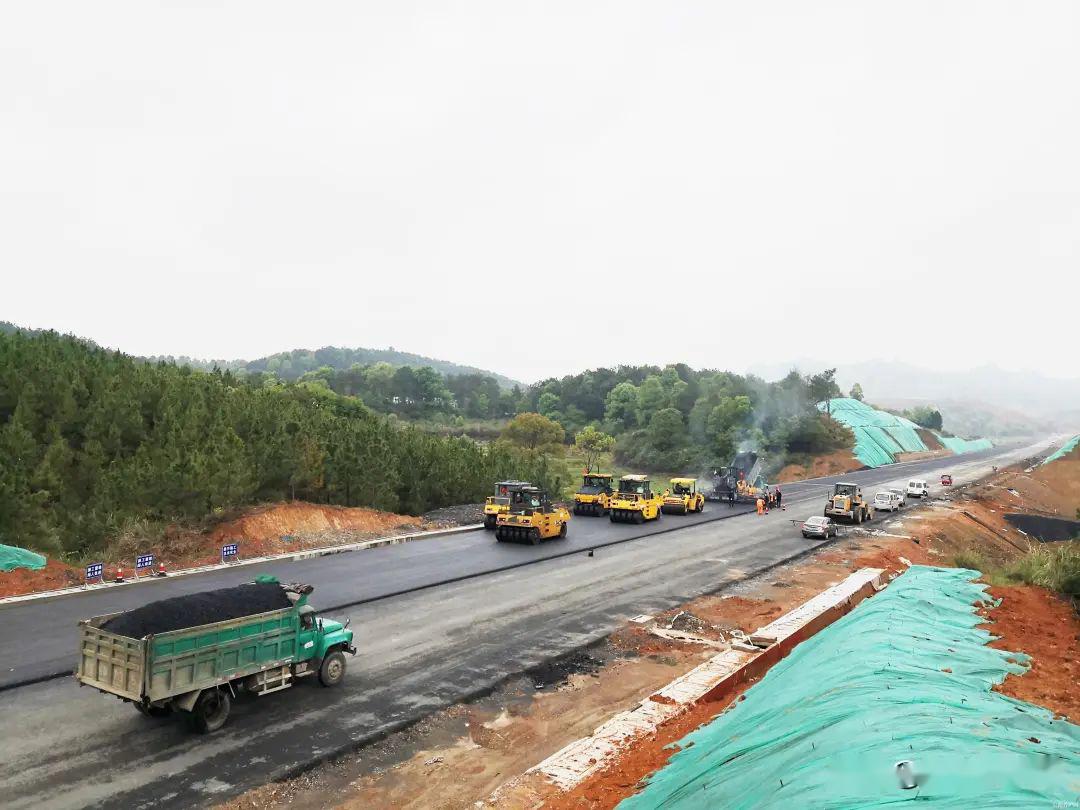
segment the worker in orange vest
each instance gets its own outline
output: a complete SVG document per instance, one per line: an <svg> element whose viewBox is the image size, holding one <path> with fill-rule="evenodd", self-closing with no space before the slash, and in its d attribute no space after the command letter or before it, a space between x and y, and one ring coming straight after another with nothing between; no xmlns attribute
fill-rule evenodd
<svg viewBox="0 0 1080 810"><path fill-rule="evenodd" d="M765 505L764 501L761 497L757 497L756 504L757 514L761 515L764 514Z"/></svg>

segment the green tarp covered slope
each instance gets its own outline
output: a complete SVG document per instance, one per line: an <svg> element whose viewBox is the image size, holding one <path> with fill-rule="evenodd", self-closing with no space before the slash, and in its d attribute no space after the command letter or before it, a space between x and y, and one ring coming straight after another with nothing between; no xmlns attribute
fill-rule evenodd
<svg viewBox="0 0 1080 810"><path fill-rule="evenodd" d="M18 568L25 568L33 570L39 570L45 567L47 561L44 556L25 549L0 544L0 571L9 572Z"/></svg>
<svg viewBox="0 0 1080 810"><path fill-rule="evenodd" d="M917 433L918 425L905 418L875 409L861 401L849 398L837 398L817 404L820 411L830 413L831 417L851 429L855 436L855 456L864 464L870 467L876 467L897 462L896 454L910 452L925 452L929 449Z"/></svg>
<svg viewBox="0 0 1080 810"><path fill-rule="evenodd" d="M885 807L913 801L918 807L1003 808L1072 806L1080 791L1080 726L1056 719L1048 710L991 691L1008 673L1024 673L1025 655L986 647L991 638L973 604L986 601L985 587L972 582L978 571L915 566L842 619L797 647L728 711L678 742L680 749L640 793L621 802L621 810L654 810L658 808L830 808ZM897 762L910 761L919 786L903 790L896 772Z"/></svg>
<svg viewBox="0 0 1080 810"><path fill-rule="evenodd" d="M957 454L963 454L993 448L992 442L987 439L977 439L967 440L956 437L949 437L943 436L935 431L935 435L942 444L948 449Z"/></svg>
<svg viewBox="0 0 1080 810"><path fill-rule="evenodd" d="M1072 452L1080 442L1080 435L1076 435L1070 439L1059 449L1044 460L1041 464L1046 464L1055 461Z"/></svg>
<svg viewBox="0 0 1080 810"><path fill-rule="evenodd" d="M877 467L897 462L898 453L925 452L930 450L918 433L919 426L906 418L876 409L858 400L847 398L837 398L817 404L820 411L830 413L831 417L851 429L855 436L854 454L859 461L869 467ZM954 453L961 454L992 448L992 443L986 439L969 440L942 436L938 431L931 431L943 445Z"/></svg>

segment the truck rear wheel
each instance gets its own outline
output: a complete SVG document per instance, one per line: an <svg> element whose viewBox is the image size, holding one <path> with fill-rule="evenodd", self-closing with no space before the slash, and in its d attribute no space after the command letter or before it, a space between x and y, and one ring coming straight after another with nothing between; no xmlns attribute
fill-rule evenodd
<svg viewBox="0 0 1080 810"><path fill-rule="evenodd" d="M344 678L346 666L345 658L341 651L337 650L324 657L318 673L319 682L325 687L331 687L339 685Z"/></svg>
<svg viewBox="0 0 1080 810"><path fill-rule="evenodd" d="M231 709L231 700L227 689L210 688L203 691L197 699L191 713L192 724L197 732L205 734L217 731L225 725Z"/></svg>

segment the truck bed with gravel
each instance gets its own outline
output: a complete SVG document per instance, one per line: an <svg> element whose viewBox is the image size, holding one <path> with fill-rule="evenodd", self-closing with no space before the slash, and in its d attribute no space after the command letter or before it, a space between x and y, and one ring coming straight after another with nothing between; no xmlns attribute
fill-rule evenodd
<svg viewBox="0 0 1080 810"><path fill-rule="evenodd" d="M291 687L296 679L315 674L323 686L335 686L345 678L345 653L355 654L352 631L338 622L318 617L307 601L312 585L282 584L268 577L259 582L156 601L127 612L98 616L80 622L80 654L75 678L82 684L132 703L144 716L161 717L177 712L187 715L197 732L212 732L224 726L238 690L260 695Z"/></svg>

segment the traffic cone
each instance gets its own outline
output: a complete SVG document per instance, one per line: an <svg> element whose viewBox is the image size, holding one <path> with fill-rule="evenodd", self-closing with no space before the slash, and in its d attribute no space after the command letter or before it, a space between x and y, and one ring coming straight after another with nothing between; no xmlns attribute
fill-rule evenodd
<svg viewBox="0 0 1080 810"><path fill-rule="evenodd" d="M123 574L123 570L122 567L118 567L116 571L116 576L115 574L114 582L121 583L125 581Z"/></svg>
<svg viewBox="0 0 1080 810"><path fill-rule="evenodd" d="M167 573L165 563L160 560L156 576L163 577L167 576Z"/></svg>

